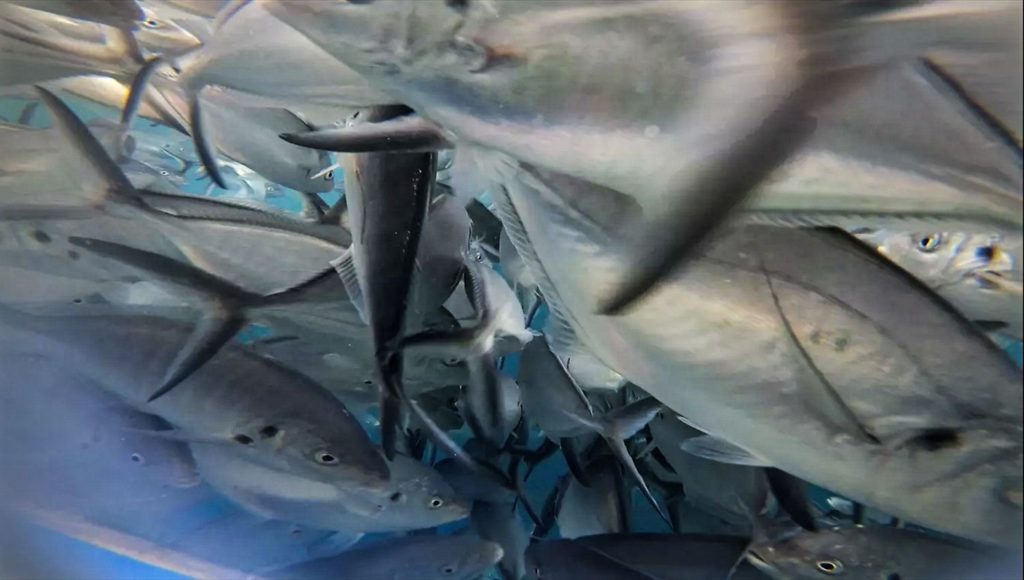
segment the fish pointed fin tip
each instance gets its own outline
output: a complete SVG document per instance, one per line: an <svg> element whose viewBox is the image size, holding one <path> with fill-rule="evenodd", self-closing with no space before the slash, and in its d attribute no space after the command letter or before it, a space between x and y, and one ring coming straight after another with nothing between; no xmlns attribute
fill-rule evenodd
<svg viewBox="0 0 1024 580"><path fill-rule="evenodd" d="M84 123L61 98L48 89L39 85L33 85L43 103L50 112L53 124L69 144L70 148L86 167L91 169L95 177L104 184L105 201L115 199L126 202L139 202L139 194L124 173Z"/></svg>
<svg viewBox="0 0 1024 580"><path fill-rule="evenodd" d="M213 358L227 342L231 340L247 322L245 316L239 311L232 309L226 309L213 314L209 314L200 319L194 330L169 366L160 387L146 401L150 403L162 397L179 385Z"/></svg>
<svg viewBox="0 0 1024 580"><path fill-rule="evenodd" d="M189 105L192 134L198 156L210 179L221 189L227 189L226 181L221 172L214 153L215 149L208 130L204 121L201 103L201 89L190 97Z"/></svg>
<svg viewBox="0 0 1024 580"><path fill-rule="evenodd" d="M125 133L129 131L134 120L137 117L151 79L156 70L167 61L159 56L146 60L133 79L125 102L120 121L121 130Z"/></svg>
<svg viewBox="0 0 1024 580"><path fill-rule="evenodd" d="M702 435L687 439L679 445L682 450L695 456L722 463L731 464L764 467L770 467L771 464L743 449L722 439L708 435Z"/></svg>

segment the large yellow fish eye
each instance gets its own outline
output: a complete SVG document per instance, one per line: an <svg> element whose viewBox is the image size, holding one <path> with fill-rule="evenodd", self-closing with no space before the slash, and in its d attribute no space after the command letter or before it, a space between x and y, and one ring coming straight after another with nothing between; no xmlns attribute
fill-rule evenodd
<svg viewBox="0 0 1024 580"><path fill-rule="evenodd" d="M820 560L816 563L816 567L819 572L829 575L833 575L841 573L843 569L843 565L841 561L833 559L827 560Z"/></svg>
<svg viewBox="0 0 1024 580"><path fill-rule="evenodd" d="M916 246L920 251L927 253L934 252L942 245L943 241L942 233L933 233L931 234L926 234L921 236L917 239Z"/></svg>

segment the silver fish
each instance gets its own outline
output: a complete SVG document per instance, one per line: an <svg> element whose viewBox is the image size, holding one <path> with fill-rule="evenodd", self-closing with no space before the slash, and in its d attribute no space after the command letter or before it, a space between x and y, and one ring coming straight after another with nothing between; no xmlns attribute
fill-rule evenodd
<svg viewBox="0 0 1024 580"><path fill-rule="evenodd" d="M226 345L214 358L182 382L173 392L153 403L145 403L149 393L192 330L172 320L136 315L98 315L35 316L2 306L5 337L30 352L79 371L135 407L160 416L179 429L181 438L214 441L228 446L253 447L258 453L276 456L298 474L319 474L327 477L336 472L357 481L378 481L387 477L387 467L365 432L345 407L326 390L299 373L233 345Z"/></svg>
<svg viewBox="0 0 1024 580"><path fill-rule="evenodd" d="M568 539L601 534L628 533L628 515L632 506L624 489L624 483L618 465L595 459L586 469L589 487L585 487L574 479L570 481L562 499L557 518L560 537Z"/></svg>
<svg viewBox="0 0 1024 580"><path fill-rule="evenodd" d="M1003 552L982 546L970 546L913 530L878 526L853 526L827 529L814 533L802 532L772 540L755 541L750 547L747 559L773 578L791 580L837 576L845 578L898 580L975 578L1000 579L1020 578L1022 572L1021 553Z"/></svg>
<svg viewBox="0 0 1024 580"><path fill-rule="evenodd" d="M192 443L191 447L200 473L204 481L247 510L268 519L288 521L317 528L353 533L394 532L433 527L464 518L470 513L468 503L456 494L437 471L409 457L398 455L388 465L390 479L368 482L339 473L303 474L289 468L287 463L249 449L212 444Z"/></svg>
<svg viewBox="0 0 1024 580"><path fill-rule="evenodd" d="M875 248L884 256L912 274L947 300L968 318L979 323L987 330L998 331L1020 340L1024 334L1022 323L1024 312L1021 299L1024 261L1021 236L1004 235L996 233L971 233L936 231L924 231L915 233L886 230L854 230L858 238Z"/></svg>
<svg viewBox="0 0 1024 580"><path fill-rule="evenodd" d="M709 580L729 577L739 580L759 580L767 577L749 565L735 566L742 556L747 542L743 538L694 534L678 535L632 534L628 535L600 535L570 540L547 541L534 544L527 550L527 569L531 580L566 580L583 577L605 580L668 580L674 578Z"/></svg>
<svg viewBox="0 0 1024 580"><path fill-rule="evenodd" d="M411 573L423 580L470 580L478 577L497 562L502 556L502 549L494 543L469 536L408 536L385 540L359 547L332 558L316 560L268 573L267 577L276 580L348 580L386 580L406 576Z"/></svg>
<svg viewBox="0 0 1024 580"><path fill-rule="evenodd" d="M506 196L496 197L511 238L538 277L544 272L558 272L540 283L546 300L599 358L699 426L781 469L875 507L919 523L985 541L1014 545L1021 538L1021 408L1020 370L963 319L895 268L847 237L832 233L753 227L733 230L708 248L707 254L622 318L604 320L589 314L604 286L620 272L622 255L614 243L614 226L632 206L627 198L597 191L584 220L574 208L579 190L552 189L539 171L510 166Z"/></svg>
<svg viewBox="0 0 1024 580"><path fill-rule="evenodd" d="M269 1L268 10L456 138L462 163L466 148L495 149L521 160L637 197L648 215L660 217L643 230L620 286L600 305L602 312L617 313L669 273L733 207L791 156L814 131L816 110L862 78L862 68L910 58L945 39L941 33L904 35L887 20L856 15L837 6L811 9L805 4L748 2L731 4L728 11L713 3L608 2L595 5L578 2L498 2L466 5L441 2L302 3ZM987 15L1000 10L987 5L976 10Z"/></svg>
<svg viewBox="0 0 1024 580"><path fill-rule="evenodd" d="M685 502L700 510L727 521L731 526L750 531L749 516L744 506L755 506L758 510L767 492L766 483L758 467L734 465L708 460L683 451L681 446L684 441L703 434L680 421L674 413L662 411L649 424L650 433L661 455L674 470L678 482L682 484L685 491Z"/></svg>
<svg viewBox="0 0 1024 580"><path fill-rule="evenodd" d="M532 527L529 530L520 518L516 504L475 501L470 516L473 527L482 538L492 541L501 547L502 556L499 567L505 579L520 579L525 573L525 553L529 543Z"/></svg>

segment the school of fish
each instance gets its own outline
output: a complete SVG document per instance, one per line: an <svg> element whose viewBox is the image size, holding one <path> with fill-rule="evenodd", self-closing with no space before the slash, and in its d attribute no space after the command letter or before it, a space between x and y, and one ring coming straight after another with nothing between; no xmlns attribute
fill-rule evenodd
<svg viewBox="0 0 1024 580"><path fill-rule="evenodd" d="M1020 0L840 0L828 3L770 0L4 0L0 2L0 528L12 534L0 546L0 576L65 576L79 564L31 543L29 530L50 529L185 576L209 578L446 579L1007 579L1024 575L1024 321L1024 38Z"/></svg>

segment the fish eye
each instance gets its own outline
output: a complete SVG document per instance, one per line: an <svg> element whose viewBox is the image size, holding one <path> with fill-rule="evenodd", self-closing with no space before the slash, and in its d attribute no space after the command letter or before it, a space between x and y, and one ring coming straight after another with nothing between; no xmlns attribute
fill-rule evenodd
<svg viewBox="0 0 1024 580"><path fill-rule="evenodd" d="M389 496L389 500L393 502L397 502L401 501L404 497L404 495L400 492L396 492Z"/></svg>
<svg viewBox="0 0 1024 580"><path fill-rule="evenodd" d="M454 356L450 356L442 360L444 365L451 367L453 366L457 366L459 362L458 358Z"/></svg>
<svg viewBox="0 0 1024 580"><path fill-rule="evenodd" d="M251 445L255 442L252 438L244 434L238 434L233 437L234 441L240 444L245 445Z"/></svg>
<svg viewBox="0 0 1024 580"><path fill-rule="evenodd" d="M130 460L134 463L138 463L140 464L144 462L144 458L138 453L132 453L130 457Z"/></svg>
<svg viewBox="0 0 1024 580"><path fill-rule="evenodd" d="M169 175L169 171L165 170L161 170L160 173L160 175L165 176Z"/></svg>
<svg viewBox="0 0 1024 580"><path fill-rule="evenodd" d="M143 26L150 29L155 29L160 26L160 22L153 18L148 18L142 21Z"/></svg>
<svg viewBox="0 0 1024 580"><path fill-rule="evenodd" d="M314 454L314 458L316 462L325 465L335 465L339 463L338 458L334 455L326 451L319 451Z"/></svg>
<svg viewBox="0 0 1024 580"><path fill-rule="evenodd" d="M327 172L324 176L324 180L327 181L332 181L334 178L334 171L332 170Z"/></svg>
<svg viewBox="0 0 1024 580"><path fill-rule="evenodd" d="M916 244L917 249L923 252L928 253L933 252L942 246L943 240L942 235L938 233L934 233L921 236L917 241Z"/></svg>
<svg viewBox="0 0 1024 580"><path fill-rule="evenodd" d="M438 509L444 505L444 500L440 498L435 496L430 500L429 504L430 508L434 509Z"/></svg>
<svg viewBox="0 0 1024 580"><path fill-rule="evenodd" d="M261 429L259 433L262 438L273 438L279 433L279 429L273 425L267 425Z"/></svg>
<svg viewBox="0 0 1024 580"><path fill-rule="evenodd" d="M816 563L816 567L819 572L829 575L833 575L841 573L843 569L842 561L831 559L829 560L821 560Z"/></svg>
<svg viewBox="0 0 1024 580"><path fill-rule="evenodd" d="M451 565L447 565L441 568L441 572L445 575L449 575L454 574L456 570L455 566Z"/></svg>

